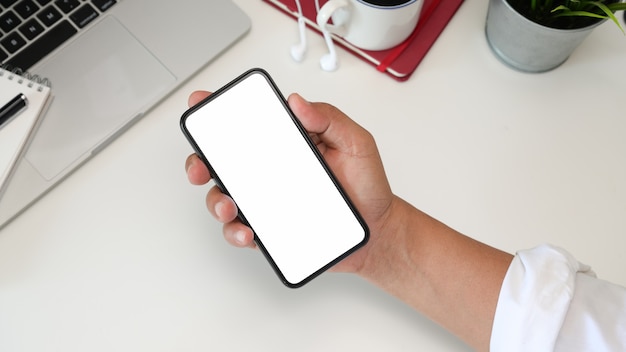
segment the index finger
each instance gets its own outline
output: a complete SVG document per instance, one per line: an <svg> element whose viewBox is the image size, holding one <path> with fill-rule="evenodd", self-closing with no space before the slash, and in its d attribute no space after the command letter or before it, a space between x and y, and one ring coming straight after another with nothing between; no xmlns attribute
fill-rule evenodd
<svg viewBox="0 0 626 352"><path fill-rule="evenodd" d="M189 107L190 107L198 103L202 100L209 96L212 92L199 90L197 91L192 92L188 98L188 103Z"/></svg>
<svg viewBox="0 0 626 352"><path fill-rule="evenodd" d="M207 167L200 159L196 154L190 154L186 160L185 167L188 178L191 184L198 185L203 185L209 182L211 178L210 172Z"/></svg>

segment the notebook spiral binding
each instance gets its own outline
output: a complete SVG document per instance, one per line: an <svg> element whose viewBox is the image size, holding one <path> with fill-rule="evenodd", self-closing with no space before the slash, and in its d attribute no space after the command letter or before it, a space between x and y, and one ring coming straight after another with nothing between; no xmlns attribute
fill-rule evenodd
<svg viewBox="0 0 626 352"><path fill-rule="evenodd" d="M51 87L52 85L51 81L47 77L42 77L36 74L32 74L28 71L24 71L20 68L11 66L6 64L1 64L0 68L7 72L8 72L7 79L11 80L16 79L19 84L23 84L25 80L27 83L27 87L31 88L38 84L37 90L42 91L44 86L47 87ZM0 69L0 78L6 74Z"/></svg>

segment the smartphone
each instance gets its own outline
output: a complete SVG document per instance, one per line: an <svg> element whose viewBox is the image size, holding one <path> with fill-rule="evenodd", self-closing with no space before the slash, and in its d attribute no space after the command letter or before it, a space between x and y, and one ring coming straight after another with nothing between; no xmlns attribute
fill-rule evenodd
<svg viewBox="0 0 626 352"><path fill-rule="evenodd" d="M244 73L184 113L181 119L182 131L196 152L207 166L217 186L237 204L240 220L253 230L256 243L283 283L290 288L300 287L365 244L369 236L368 227L325 161L306 131L289 107L285 99L267 72L256 67Z"/></svg>

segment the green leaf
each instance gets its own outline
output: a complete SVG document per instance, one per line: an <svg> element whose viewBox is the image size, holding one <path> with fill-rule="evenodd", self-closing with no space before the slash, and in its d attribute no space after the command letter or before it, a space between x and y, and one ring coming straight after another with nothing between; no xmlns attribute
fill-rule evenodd
<svg viewBox="0 0 626 352"><path fill-rule="evenodd" d="M570 0L571 3L575 3L575 10L565 5L560 5L550 11L555 18L560 17L586 17L602 19L609 18L615 23L624 35L626 35L624 29L614 14L614 11L622 9L626 9L626 3L613 3L608 6L601 1ZM592 7L601 10L602 14L589 11ZM585 7L589 10L578 10Z"/></svg>
<svg viewBox="0 0 626 352"><path fill-rule="evenodd" d="M618 11L621 10L626 10L626 3L622 2L616 2L618 3L613 3L606 5L610 10L612 12Z"/></svg>
<svg viewBox="0 0 626 352"><path fill-rule="evenodd" d="M601 15L594 13L586 11L573 11L568 9L567 11L564 11L555 15L555 17L575 16L584 17L591 17L595 18L602 19L606 18L608 16ZM553 12L555 11L554 9Z"/></svg>
<svg viewBox="0 0 626 352"><path fill-rule="evenodd" d="M602 10L620 29L625 36L626 34L626 33L616 17L615 16L613 12L603 3L599 1L593 1L595 2L591 2L594 4Z"/></svg>

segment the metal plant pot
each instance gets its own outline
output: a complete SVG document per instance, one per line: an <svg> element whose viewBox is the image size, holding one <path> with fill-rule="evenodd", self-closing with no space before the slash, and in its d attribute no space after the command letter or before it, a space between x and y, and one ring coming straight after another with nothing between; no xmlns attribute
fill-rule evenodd
<svg viewBox="0 0 626 352"><path fill-rule="evenodd" d="M540 25L524 17L511 7L506 0L490 0L486 24L486 37L491 49L502 62L520 71L537 73L551 70L561 65L592 31L596 27L604 21L600 21L589 26L577 29L556 29Z"/></svg>

